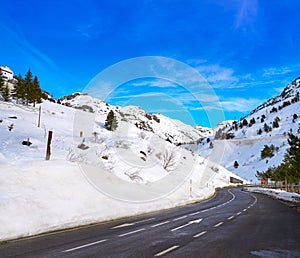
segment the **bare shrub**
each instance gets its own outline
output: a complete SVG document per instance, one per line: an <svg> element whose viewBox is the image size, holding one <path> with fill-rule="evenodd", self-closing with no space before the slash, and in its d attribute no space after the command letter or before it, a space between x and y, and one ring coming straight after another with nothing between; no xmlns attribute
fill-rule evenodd
<svg viewBox="0 0 300 258"><path fill-rule="evenodd" d="M173 170L176 163L176 155L175 151L171 150L165 150L164 154L162 156L163 163L163 167L166 171L170 172L169 171Z"/></svg>

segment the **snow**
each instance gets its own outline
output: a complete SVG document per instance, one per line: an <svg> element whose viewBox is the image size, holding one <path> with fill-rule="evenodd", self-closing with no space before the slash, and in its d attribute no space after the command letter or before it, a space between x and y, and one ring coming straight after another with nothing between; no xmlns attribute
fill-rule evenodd
<svg viewBox="0 0 300 258"><path fill-rule="evenodd" d="M271 166L280 164L287 148L287 132L297 133L300 117L293 122L293 114L300 116L300 102L296 102L276 112L269 113L274 106L278 108L284 101L291 100L299 91L299 79L295 85L289 85L283 94L279 95L265 103L245 118L249 122L253 117L257 122L250 127L231 129L234 121L224 121L213 129L189 126L159 114L150 114L138 107L115 107L87 95L77 94L61 99L62 106L45 100L41 105L41 126L37 127L39 105L34 108L0 101L0 224L0 241L109 220L178 206L206 199L213 195L216 187L230 186L229 180L231 176L249 182L257 182L256 171L262 171ZM247 188L253 191L262 192L291 201L300 200L298 195L275 190L256 188ZM104 127L106 116L110 110L114 111L118 121L118 129L112 133ZM274 144L278 149L272 158L261 159L260 154L265 145ZM280 119L279 128L273 128L272 132L257 134L258 129L263 127L264 123L271 124L278 115ZM45 160L47 137L49 130L53 131L50 162ZM226 133L234 133L234 139L222 140L213 137L220 129ZM28 138L32 146L22 145ZM238 168L233 168L234 160L239 162ZM261 120L263 115L267 116L262 124ZM141 125L139 130L135 124ZM212 141L213 148L209 147Z"/></svg>
<svg viewBox="0 0 300 258"><path fill-rule="evenodd" d="M297 203L300 203L300 194L289 192L283 190L266 188L258 187L248 187L244 189L250 192L252 192L265 194L274 198L281 200Z"/></svg>
<svg viewBox="0 0 300 258"><path fill-rule="evenodd" d="M255 176L257 171L264 171L273 166L278 166L283 160L285 152L289 146L287 141L289 131L299 136L298 128L300 128L300 101L294 102L292 101L298 93L300 95L300 78L292 84L289 84L282 93L266 102L245 117L248 123L255 118L255 123L250 127L248 126L238 127L238 131L233 128L233 121L225 121L220 123L217 127L213 129L213 136L203 137L201 142L186 145L186 147L196 153L217 163L248 181L250 183L258 183L259 179ZM274 154L272 158L261 159L261 152L266 144L269 146L272 144L279 148ZM221 129L223 133L229 133L234 134L234 139L223 140L214 138L214 134ZM280 119L279 124L279 128L273 128L272 123L277 116ZM272 132L264 132L263 127L265 123L272 128ZM283 106L283 103L289 101L291 104L279 110L279 106ZM233 167L235 160L239 165L237 169ZM270 112L274 107L277 108L277 112ZM257 134L259 129L263 131L261 135ZM295 113L298 117L296 120L293 117ZM213 148L209 147L212 141ZM264 122L261 121L265 115ZM242 123L242 120L237 123Z"/></svg>
<svg viewBox="0 0 300 258"><path fill-rule="evenodd" d="M132 121L122 120L121 112L130 116L134 114L137 122L145 119L143 111L137 112L138 107L131 107L131 111L127 113L119 107L113 107L87 96L77 96L73 102L77 109L46 101L41 104L41 126L37 127L39 107L28 107L0 101L0 224L0 241L33 235L41 233L109 220L177 206L206 199L213 195L216 187L228 186L230 176L238 177L217 164L165 140L155 132L138 129ZM179 130L186 130L186 126L176 122L169 121L160 115L161 123L153 122L159 132L170 132L174 139L182 134ZM107 131L104 126L106 116L109 110L114 110L118 118L118 129L114 132ZM50 162L45 160L45 155L48 131L53 131ZM92 107L95 113L81 111L82 104L80 99L84 99L84 105ZM190 132L182 137L197 137L197 129L189 128ZM22 141L27 139L31 142L31 146L22 145ZM166 165L166 156L173 155L170 163ZM89 148L80 150L79 144ZM82 131L83 137L79 136Z"/></svg>

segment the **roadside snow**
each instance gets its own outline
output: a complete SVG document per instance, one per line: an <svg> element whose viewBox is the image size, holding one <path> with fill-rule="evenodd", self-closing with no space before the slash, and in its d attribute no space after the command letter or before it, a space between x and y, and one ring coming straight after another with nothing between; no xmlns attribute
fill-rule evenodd
<svg viewBox="0 0 300 258"><path fill-rule="evenodd" d="M294 193L289 192L277 189L273 189L257 187L249 187L244 189L250 192L261 193L262 193L275 198L281 200L298 203L300 203L300 194Z"/></svg>
<svg viewBox="0 0 300 258"><path fill-rule="evenodd" d="M0 101L0 235L0 241L33 235L41 233L125 217L162 209L166 209L209 198L213 195L216 187L228 186L230 176L236 176L217 164L175 145L165 141L152 132L142 131L126 121L119 121L118 129L114 132L107 131L104 127L107 112L106 105L100 102L98 110L95 114L48 102L41 103L42 111L42 118L41 127L37 128L38 108L26 107ZM51 147L51 161L45 161L45 154L48 130L53 130L53 137ZM165 155L174 153L174 158L169 166L164 170ZM86 169L90 166L97 169L95 174L90 174ZM33 145L25 147L21 142L28 139ZM79 149L80 143L89 148ZM103 184L96 186L95 181L99 182ZM88 123L92 117L92 126ZM84 137L79 137L82 130ZM120 194L116 196L111 193Z"/></svg>

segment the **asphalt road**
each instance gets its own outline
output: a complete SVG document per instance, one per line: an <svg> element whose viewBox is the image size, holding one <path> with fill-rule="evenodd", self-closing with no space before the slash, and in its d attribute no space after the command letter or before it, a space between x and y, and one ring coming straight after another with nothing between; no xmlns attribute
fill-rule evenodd
<svg viewBox="0 0 300 258"><path fill-rule="evenodd" d="M56 233L49 234L37 237L0 244L0 257L135 257L245 257L300 257L300 213L287 205L260 194L253 194L237 189L223 189L218 191L215 197L208 201L166 211L149 214L137 217L124 219Z"/></svg>

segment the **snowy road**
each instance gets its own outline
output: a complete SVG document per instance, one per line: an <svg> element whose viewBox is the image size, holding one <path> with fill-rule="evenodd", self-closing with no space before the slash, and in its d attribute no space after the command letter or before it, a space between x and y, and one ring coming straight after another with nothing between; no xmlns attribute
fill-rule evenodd
<svg viewBox="0 0 300 258"><path fill-rule="evenodd" d="M253 194L236 189L223 189L218 191L215 197L208 201L162 212L100 224L13 242L0 245L0 257L300 257L300 213L284 204L260 194Z"/></svg>

